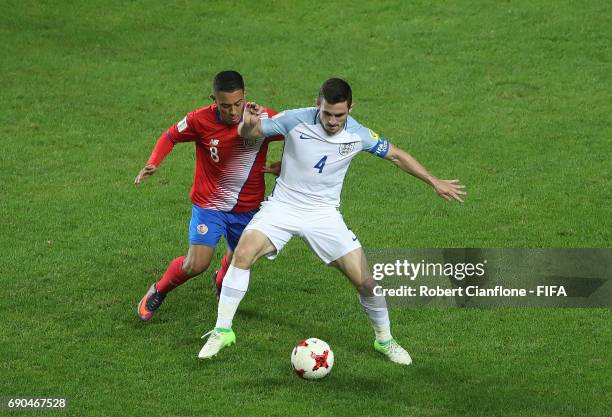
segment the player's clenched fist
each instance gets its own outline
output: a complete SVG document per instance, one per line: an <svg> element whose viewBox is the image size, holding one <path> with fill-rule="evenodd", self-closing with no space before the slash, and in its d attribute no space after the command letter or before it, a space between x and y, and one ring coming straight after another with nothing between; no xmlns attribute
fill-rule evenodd
<svg viewBox="0 0 612 417"><path fill-rule="evenodd" d="M249 102L244 106L243 120L244 124L250 127L254 127L257 123L262 112L262 107L257 104L253 102Z"/></svg>
<svg viewBox="0 0 612 417"><path fill-rule="evenodd" d="M144 181L144 179L152 175L156 172L157 168L156 166L151 164L147 164L139 173L135 179L134 183L137 185Z"/></svg>
<svg viewBox="0 0 612 417"><path fill-rule="evenodd" d="M245 104L243 112L243 117L238 127L238 133L243 139L247 139L245 143L253 145L254 141L262 137L260 121L260 116L263 108L255 103L250 102Z"/></svg>

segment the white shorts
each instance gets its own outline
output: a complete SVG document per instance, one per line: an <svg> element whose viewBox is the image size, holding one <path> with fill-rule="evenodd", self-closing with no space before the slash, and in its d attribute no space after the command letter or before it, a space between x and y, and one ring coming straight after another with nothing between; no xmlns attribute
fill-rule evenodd
<svg viewBox="0 0 612 417"><path fill-rule="evenodd" d="M356 249L361 247L359 240L347 227L340 212L335 208L302 208L276 201L264 201L259 212L258 212L244 230L258 230L267 236L276 249L275 253L267 256L270 260L275 258L292 236L297 235L304 239L321 260L328 264Z"/></svg>

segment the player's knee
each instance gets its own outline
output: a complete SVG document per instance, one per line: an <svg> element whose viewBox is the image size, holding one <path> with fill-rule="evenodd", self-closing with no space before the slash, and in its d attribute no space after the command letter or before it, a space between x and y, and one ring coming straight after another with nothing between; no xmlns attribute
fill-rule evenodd
<svg viewBox="0 0 612 417"><path fill-rule="evenodd" d="M195 257L187 257L183 264L183 270L186 274L190 276L194 276L199 274L205 271L209 266L209 261L205 259L199 259Z"/></svg>
<svg viewBox="0 0 612 417"><path fill-rule="evenodd" d="M249 245L238 245L233 254L232 263L235 266L242 269L247 269L251 267L254 262L256 253Z"/></svg>
<svg viewBox="0 0 612 417"><path fill-rule="evenodd" d="M377 285L375 280L371 278L362 281L356 285L356 288L360 295L367 297L370 297L374 295L374 289Z"/></svg>

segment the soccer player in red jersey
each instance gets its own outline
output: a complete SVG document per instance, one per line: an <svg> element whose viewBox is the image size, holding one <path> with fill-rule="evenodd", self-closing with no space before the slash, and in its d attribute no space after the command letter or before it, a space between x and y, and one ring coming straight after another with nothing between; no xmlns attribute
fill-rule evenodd
<svg viewBox="0 0 612 417"><path fill-rule="evenodd" d="M189 248L186 256L180 256L171 261L166 271L158 281L151 286L138 305L138 316L145 321L149 320L170 291L209 268L216 247L222 235L226 239L228 250L222 261L222 265L215 278L217 290L221 288L222 279L231 261L231 257L244 228L258 210L265 191L264 172L275 172L265 167L268 145L271 140L283 140L282 136L261 139L248 143L239 137L237 128L242 116L245 103L245 90L242 76L237 71L222 71L215 76L213 83L212 105L195 110L167 130L158 140L145 166L134 180L137 185L155 173L162 161L178 142L195 142L196 152L195 177L191 192L192 215L189 227ZM262 107L260 117L266 118L277 113Z"/></svg>

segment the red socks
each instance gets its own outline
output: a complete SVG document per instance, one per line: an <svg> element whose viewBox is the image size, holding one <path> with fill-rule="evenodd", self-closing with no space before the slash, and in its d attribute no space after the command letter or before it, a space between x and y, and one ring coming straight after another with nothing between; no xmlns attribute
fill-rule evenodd
<svg viewBox="0 0 612 417"><path fill-rule="evenodd" d="M166 271L160 279L155 285L156 289L159 293L165 293L169 292L178 286L182 284L187 281L190 277L183 271L182 267L185 257L181 256L173 260L168 267Z"/></svg>
<svg viewBox="0 0 612 417"><path fill-rule="evenodd" d="M172 261L163 275L155 286L158 292L163 293L168 293L191 278L183 271L182 267L185 257L186 256L181 256ZM221 288L224 277L230 265L226 255L224 256L221 263L221 266L216 276L216 282L217 288Z"/></svg>
<svg viewBox="0 0 612 417"><path fill-rule="evenodd" d="M217 288L221 288L224 277L230 265L230 264L227 258L227 255L225 255L222 260L220 269L218 271L216 277L216 284Z"/></svg>

